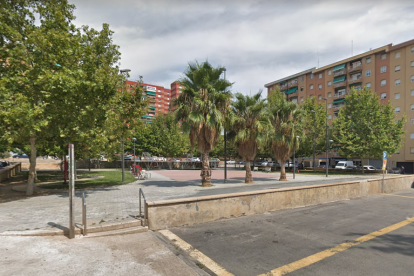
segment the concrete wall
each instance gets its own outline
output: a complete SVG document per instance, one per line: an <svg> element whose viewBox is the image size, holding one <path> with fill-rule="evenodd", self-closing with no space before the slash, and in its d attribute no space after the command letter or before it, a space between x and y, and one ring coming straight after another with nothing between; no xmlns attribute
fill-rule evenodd
<svg viewBox="0 0 414 276"><path fill-rule="evenodd" d="M382 179L377 180L368 180L347 182L291 188L266 190L210 196L196 197L183 199L152 202L147 202L149 225L149 229L154 230L165 229L171 227L198 224L228 218L257 214L261 214L266 212L330 202L355 198L381 193L382 187ZM411 188L414 178L412 175L406 176L396 176L385 178L384 192L388 193Z"/></svg>
<svg viewBox="0 0 414 276"><path fill-rule="evenodd" d="M19 172L21 171L21 163L14 163L0 170L0 183L10 178L15 175Z"/></svg>

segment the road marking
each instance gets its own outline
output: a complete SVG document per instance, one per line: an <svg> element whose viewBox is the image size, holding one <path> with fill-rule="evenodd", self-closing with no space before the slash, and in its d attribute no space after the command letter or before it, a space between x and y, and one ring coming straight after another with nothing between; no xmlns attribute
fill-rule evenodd
<svg viewBox="0 0 414 276"><path fill-rule="evenodd" d="M222 267L201 252L194 248L169 230L160 230L159 233L160 233L170 240L172 243L188 253L188 254L213 272L217 275L220 276L234 276L234 275L227 271Z"/></svg>
<svg viewBox="0 0 414 276"><path fill-rule="evenodd" d="M410 198L414 198L414 197L408 196L399 195L393 194L384 194L382 195L393 196L401 197Z"/></svg>
<svg viewBox="0 0 414 276"><path fill-rule="evenodd" d="M353 246L355 246L375 238L381 236L405 226L409 224L414 222L414 217L384 228L378 231L370 233L364 236L358 238L352 241L344 243L334 247L299 260L275 269L267 273L258 276L278 276L287 274L310 265L320 261L324 259L346 250Z"/></svg>

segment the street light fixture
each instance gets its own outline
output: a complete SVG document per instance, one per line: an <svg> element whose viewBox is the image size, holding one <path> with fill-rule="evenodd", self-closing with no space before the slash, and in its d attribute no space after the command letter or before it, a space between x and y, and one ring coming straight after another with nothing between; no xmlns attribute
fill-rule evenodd
<svg viewBox="0 0 414 276"><path fill-rule="evenodd" d="M327 105L328 99L324 97L320 98L323 100L325 100L326 106L326 177L328 177L328 165L329 167L328 162L328 107L327 109L328 103Z"/></svg>
<svg viewBox="0 0 414 276"><path fill-rule="evenodd" d="M329 146L333 141L334 140L329 140ZM328 173L328 168L327 171ZM328 165L327 167L329 167ZM329 147L330 149L330 146Z"/></svg>
<svg viewBox="0 0 414 276"><path fill-rule="evenodd" d="M301 138L299 137L301 136L296 136L294 139L293 155L293 179L295 179L296 166L295 159L295 152L296 140Z"/></svg>
<svg viewBox="0 0 414 276"><path fill-rule="evenodd" d="M314 126L313 136L314 140L313 138L313 164L312 162L313 166L313 171L315 174L315 162L316 164L315 157L315 151L316 137L316 133L315 128ZM316 119L316 112L315 110L311 110L311 111L314 115L314 122Z"/></svg>
<svg viewBox="0 0 414 276"><path fill-rule="evenodd" d="M136 160L135 147L135 143L137 139L134 137L132 139L134 143L134 170L133 168L134 175L135 177L136 171Z"/></svg>
<svg viewBox="0 0 414 276"><path fill-rule="evenodd" d="M122 155L121 153L122 173L122 182L126 181L125 180L125 168L124 147L124 143L122 135L124 133L121 133L121 147ZM121 69L120 72L122 74L127 73L131 71L130 69ZM123 89L121 85L121 91L123 94Z"/></svg>

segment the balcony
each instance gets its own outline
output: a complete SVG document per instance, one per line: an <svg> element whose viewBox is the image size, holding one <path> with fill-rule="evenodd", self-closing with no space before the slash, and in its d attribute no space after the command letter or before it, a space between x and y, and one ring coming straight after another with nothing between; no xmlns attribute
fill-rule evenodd
<svg viewBox="0 0 414 276"><path fill-rule="evenodd" d="M345 75L347 71L344 67L344 69L338 70L333 72L333 75L334 77L344 75Z"/></svg>
<svg viewBox="0 0 414 276"><path fill-rule="evenodd" d="M286 84L288 83L285 83L281 85L279 84L280 91L281 90L286 89L288 85Z"/></svg>
<svg viewBox="0 0 414 276"><path fill-rule="evenodd" d="M355 76L351 77L348 81L348 84L353 84L359 82L363 81L362 80L362 75L357 75L359 76Z"/></svg>
<svg viewBox="0 0 414 276"><path fill-rule="evenodd" d="M294 80L293 80L289 82L288 83L288 87L290 87L297 86L298 80L296 79Z"/></svg>
<svg viewBox="0 0 414 276"><path fill-rule="evenodd" d="M333 105L333 108L334 112L337 111L339 111L340 108L344 106L344 104L339 104L337 105Z"/></svg>
<svg viewBox="0 0 414 276"><path fill-rule="evenodd" d="M334 94L334 98L343 98L349 93L345 91L341 92L339 92Z"/></svg>
<svg viewBox="0 0 414 276"><path fill-rule="evenodd" d="M335 88L346 86L346 80L343 81L334 83L333 86Z"/></svg>
<svg viewBox="0 0 414 276"><path fill-rule="evenodd" d="M358 70L362 70L362 62L360 61L356 62L355 62L350 66L348 68L348 72L352 72Z"/></svg>

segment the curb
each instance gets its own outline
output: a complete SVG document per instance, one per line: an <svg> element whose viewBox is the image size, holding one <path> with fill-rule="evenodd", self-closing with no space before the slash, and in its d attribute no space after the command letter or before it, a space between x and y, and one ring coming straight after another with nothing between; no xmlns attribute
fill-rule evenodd
<svg viewBox="0 0 414 276"><path fill-rule="evenodd" d="M148 231L148 227L143 227L140 219L138 220L133 220L125 222L115 223L110 224L91 227L87 228L88 234L91 234L107 232L119 230L128 230L129 228L133 231L145 232ZM0 236L69 236L69 229L65 228L66 229L53 229L47 230L43 229L39 230L15 231L7 231L0 233ZM75 228L75 235L82 235L83 229L80 229L78 225ZM128 231L120 232L121 233L125 233Z"/></svg>

